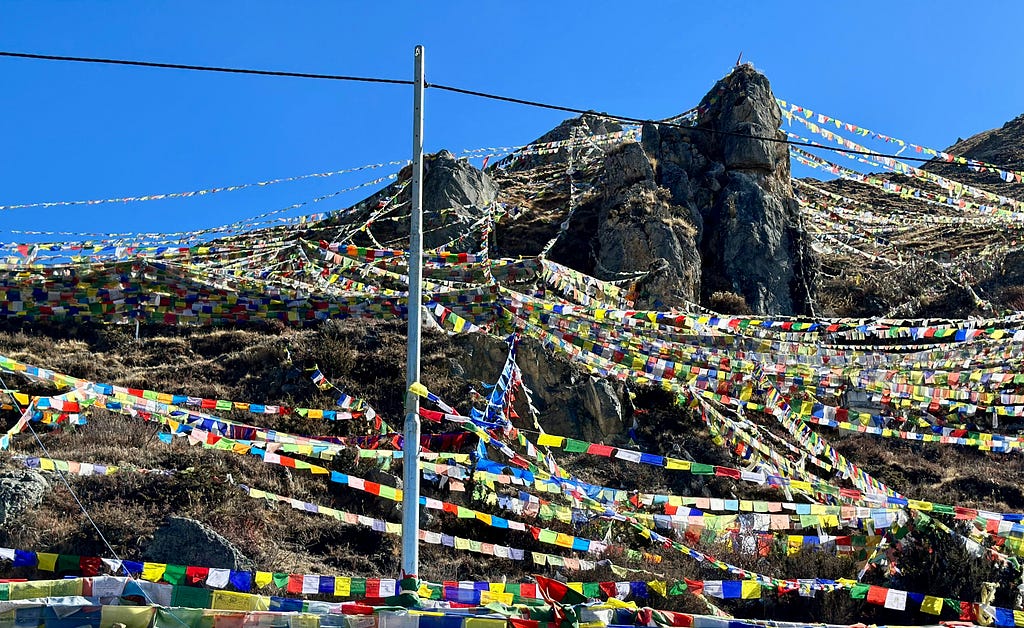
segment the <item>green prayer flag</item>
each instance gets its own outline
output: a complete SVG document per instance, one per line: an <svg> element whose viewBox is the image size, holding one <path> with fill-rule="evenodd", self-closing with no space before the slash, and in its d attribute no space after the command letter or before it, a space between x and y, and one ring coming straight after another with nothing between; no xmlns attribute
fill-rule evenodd
<svg viewBox="0 0 1024 628"><path fill-rule="evenodd" d="M589 447L589 443L571 438L567 438L564 448L565 451L571 453L585 453Z"/></svg>
<svg viewBox="0 0 1024 628"><path fill-rule="evenodd" d="M172 590L172 595L171 606L199 609L208 609L210 606L212 594L210 590L201 587L185 586L175 585Z"/></svg>
<svg viewBox="0 0 1024 628"><path fill-rule="evenodd" d="M366 595L366 578L351 578L350 596L355 597L362 597Z"/></svg>
<svg viewBox="0 0 1024 628"><path fill-rule="evenodd" d="M272 579L273 585L277 588L286 588L289 582L290 574L273 572Z"/></svg>
<svg viewBox="0 0 1024 628"><path fill-rule="evenodd" d="M171 609L157 608L153 628L198 628L203 625L204 611L202 608L193 608L177 608ZM175 607L180 605L174 603Z"/></svg>
<svg viewBox="0 0 1024 628"><path fill-rule="evenodd" d="M851 599L866 599L867 593L871 585L858 583L852 586L849 592Z"/></svg>
<svg viewBox="0 0 1024 628"><path fill-rule="evenodd" d="M163 580L173 585L179 585L184 581L186 570L186 566L182 565L167 564L163 576L162 575Z"/></svg>
<svg viewBox="0 0 1024 628"><path fill-rule="evenodd" d="M55 568L56 574L62 574L68 572L80 572L80 557L77 555L68 555L60 554L57 559Z"/></svg>

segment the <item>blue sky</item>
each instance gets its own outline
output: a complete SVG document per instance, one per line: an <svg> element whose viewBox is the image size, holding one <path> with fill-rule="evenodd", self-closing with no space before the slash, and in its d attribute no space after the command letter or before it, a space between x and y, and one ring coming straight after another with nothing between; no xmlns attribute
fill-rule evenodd
<svg viewBox="0 0 1024 628"><path fill-rule="evenodd" d="M1024 113L1024 53L1018 30L1024 22L1024 3L923 1L877 2L562 3L558 2L151 2L6 0L0 4L0 50L316 72L411 78L413 45L426 45L428 81L637 117L661 118L690 108L742 56L768 75L777 95L868 128L938 148ZM198 189L332 170L410 157L411 88L282 78L238 76L0 58L0 138L0 204L117 197ZM182 200L0 212L0 241L28 240L8 233L13 229L169 231L202 228L241 219L375 178L379 171ZM425 137L428 150L525 144L567 117L557 113L428 90ZM321 209L334 209L359 199L363 194L339 198Z"/></svg>

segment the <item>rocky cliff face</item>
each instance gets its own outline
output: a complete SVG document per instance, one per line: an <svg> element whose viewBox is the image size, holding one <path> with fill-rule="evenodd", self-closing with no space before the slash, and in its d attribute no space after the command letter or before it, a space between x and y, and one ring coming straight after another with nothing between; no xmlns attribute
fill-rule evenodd
<svg viewBox="0 0 1024 628"><path fill-rule="evenodd" d="M741 66L724 79L701 101L699 124L694 130L654 125L645 126L642 146L657 165L657 181L671 192L673 201L688 208L698 234L701 263L701 301L706 303L714 292L731 292L742 296L752 311L763 314L810 314L816 262L791 188L789 159L786 144L748 137L786 138L779 129L782 117L766 78L749 66Z"/></svg>
<svg viewBox="0 0 1024 628"><path fill-rule="evenodd" d="M597 189L572 215L567 233L550 252L553 259L604 280L628 279L639 276L637 308L660 309L681 306L697 300L701 281L695 229L688 209L674 202L668 191L658 185L656 174L649 157L637 143L627 143L608 153L603 160L604 176Z"/></svg>
<svg viewBox="0 0 1024 628"><path fill-rule="evenodd" d="M715 292L738 293L754 313L791 315L811 313L816 262L791 188L789 159L786 144L756 137L785 139L780 127L781 115L766 78L749 66L742 66L720 81L701 103L699 125L693 129L663 124L645 125L642 144L623 144L604 155L600 179L572 212L568 232L551 251L551 258L603 279L612 280L641 275L638 307L663 308L682 306L691 301L707 304Z"/></svg>

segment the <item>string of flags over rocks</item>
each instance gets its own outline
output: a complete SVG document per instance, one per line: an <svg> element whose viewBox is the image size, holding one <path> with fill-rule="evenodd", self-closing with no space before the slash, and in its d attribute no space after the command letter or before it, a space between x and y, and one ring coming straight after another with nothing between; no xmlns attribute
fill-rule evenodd
<svg viewBox="0 0 1024 628"><path fill-rule="evenodd" d="M1024 513L995 512L903 496L840 454L812 425L943 446L965 446L1007 455L1021 447L1021 437L974 425L982 417L1024 417L1021 315L962 321L802 319L636 310L631 286L599 280L544 258L492 259L487 244L496 221L516 216L515 208L496 204L457 243L479 242L474 253L451 253L452 243L424 253L425 309L448 333L496 333L509 340L509 357L482 407L460 412L419 382L411 390L426 400L422 418L452 427L451 440L426 438L431 450L417 462L427 482L444 482L457 493L468 479L476 480L489 511L424 496L423 507L488 528L529 533L547 553L420 529L419 540L441 547L586 574L604 560L620 580L558 583L539 576L534 583L420 582L416 604L450 613L461 605L492 608L455 616L469 628L541 621L516 606L546 603L553 623L574 612L601 626L624 621L671 626L718 626L717 618L650 611L623 600L675 595L736 599L843 591L870 604L1005 626L1024 625L1024 615L984 599L960 600L843 580L775 578L722 561L697 547L727 541L740 551L793 553L806 546L847 552L876 565L916 527L936 526L961 540L979 560L1014 562L1024 553ZM348 211L284 219L272 211L226 227L178 234L78 234L91 240L4 245L0 276L0 316L27 321L61 320L206 325L267 321L306 326L334 317L395 318L407 313L407 252L399 248L355 246L350 240L305 238L312 226L339 228ZM401 459L401 443L367 402L344 394L319 367L310 372L311 383L338 396L335 408L296 408L127 388L81 379L0 355L0 370L55 385L61 392L48 398L5 390L22 417L0 437L0 449L15 447L30 421L55 428L85 424L97 408L160 425L163 445L182 443L307 472L316 479L385 502L401 501L401 490L320 464L351 448L363 462ZM333 625L331 615L355 615L363 609L252 593L272 586L289 594L348 597L383 606L402 594L395 580L211 568L81 557L0 547L0 557L18 566L81 574L82 579L0 584L0 617L22 622L41 607L17 603L30 597L75 597L66 607L102 606L101 616L165 626L179 610L108 611L129 587L146 583L148 600L214 611L289 613L302 625ZM735 454L736 466L708 465L651 452L518 429L511 421L516 394L525 394L515 357L519 340L530 338L601 376L665 390L703 419L716 444ZM776 488L780 499L762 501L631 492L584 482L559 463L555 451ZM959 228L981 221L1004 225L1022 218L1019 203L889 159L880 165L944 188L940 195L857 172L793 147L796 159L895 194L922 198L943 209L926 220ZM827 127L897 143L952 164L994 171L1006 181L1019 181L1022 173L896 140L783 101L786 118L843 147L860 146ZM803 186L804 202L880 258L892 258L892 236L881 250L881 230L851 226L853 217L870 218L869 210L840 207L842 200ZM247 496L385 534L401 534L398 524L238 484ZM619 133L525 147L481 149L468 156L549 154L570 146L638 141L637 128ZM720 570L731 579L669 581L654 572L668 551ZM398 164L392 163L286 179L165 195L0 207L11 210L35 206L136 202L202 195ZM107 464L27 457L24 464L44 471L102 476L125 471L165 475L173 470L120 469ZM369 421L379 429L374 439L349 442L315 436L317 420ZM310 434L286 434L220 416L228 411L305 418ZM598 519L635 535L622 543L568 534L564 525ZM374 222L401 218L400 188L350 233L372 234ZM842 400L853 391L878 404L877 414L848 410ZM948 527L954 520L971 524L967 535ZM472 455L451 451L468 442L476 446ZM211 615L199 614L184 622L198 626ZM228 232L230 240L200 240ZM269 223L282 228L255 232Z"/></svg>

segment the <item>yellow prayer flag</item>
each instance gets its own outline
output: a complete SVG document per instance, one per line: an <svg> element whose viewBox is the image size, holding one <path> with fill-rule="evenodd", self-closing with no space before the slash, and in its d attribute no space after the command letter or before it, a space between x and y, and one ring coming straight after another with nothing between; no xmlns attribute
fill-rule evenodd
<svg viewBox="0 0 1024 628"><path fill-rule="evenodd" d="M925 595L924 599L921 604L920 610L922 612L934 615L940 615L943 607L943 598Z"/></svg>
<svg viewBox="0 0 1024 628"><path fill-rule="evenodd" d="M337 597L348 597L351 593L351 577L335 577L334 595Z"/></svg>
<svg viewBox="0 0 1024 628"><path fill-rule="evenodd" d="M806 493L811 493L811 484L805 481L791 480L790 483L790 488L794 490Z"/></svg>
<svg viewBox="0 0 1024 628"><path fill-rule="evenodd" d="M54 553L49 553L37 552L37 557L38 563L37 568L40 570L51 571L55 571L56 563L58 555Z"/></svg>
<svg viewBox="0 0 1024 628"><path fill-rule="evenodd" d="M667 597L667 587L665 581L655 580L647 583L649 589L655 591L663 597Z"/></svg>
<svg viewBox="0 0 1024 628"><path fill-rule="evenodd" d="M227 610L250 611L262 610L258 608L260 596L243 593L220 590L215 590L212 595L211 604L212 609Z"/></svg>
<svg viewBox="0 0 1024 628"><path fill-rule="evenodd" d="M425 398L429 393L428 389L418 381L410 385L409 390L411 392L414 394Z"/></svg>
<svg viewBox="0 0 1024 628"><path fill-rule="evenodd" d="M668 469L688 471L691 467L690 461L682 460L669 457L666 457L666 468Z"/></svg>
<svg viewBox="0 0 1024 628"><path fill-rule="evenodd" d="M106 605L102 607L100 621L100 626L112 626L119 623L127 628L147 628L152 624L153 616L156 610L156 606L144 606L140 607L132 606L120 606Z"/></svg>
<svg viewBox="0 0 1024 628"><path fill-rule="evenodd" d="M758 582L750 580L743 580L741 586L741 599L760 599L762 586Z"/></svg>
<svg viewBox="0 0 1024 628"><path fill-rule="evenodd" d="M145 580L157 582L163 577L166 569L166 564L162 563L156 563L144 562L141 577Z"/></svg>
<svg viewBox="0 0 1024 628"><path fill-rule="evenodd" d="M273 577L271 572L260 571L256 571L255 576L255 583L258 588L262 588L267 586L272 583Z"/></svg>
<svg viewBox="0 0 1024 628"><path fill-rule="evenodd" d="M537 439L537 445L540 446L561 447L565 441L564 437L547 434L540 434Z"/></svg>

